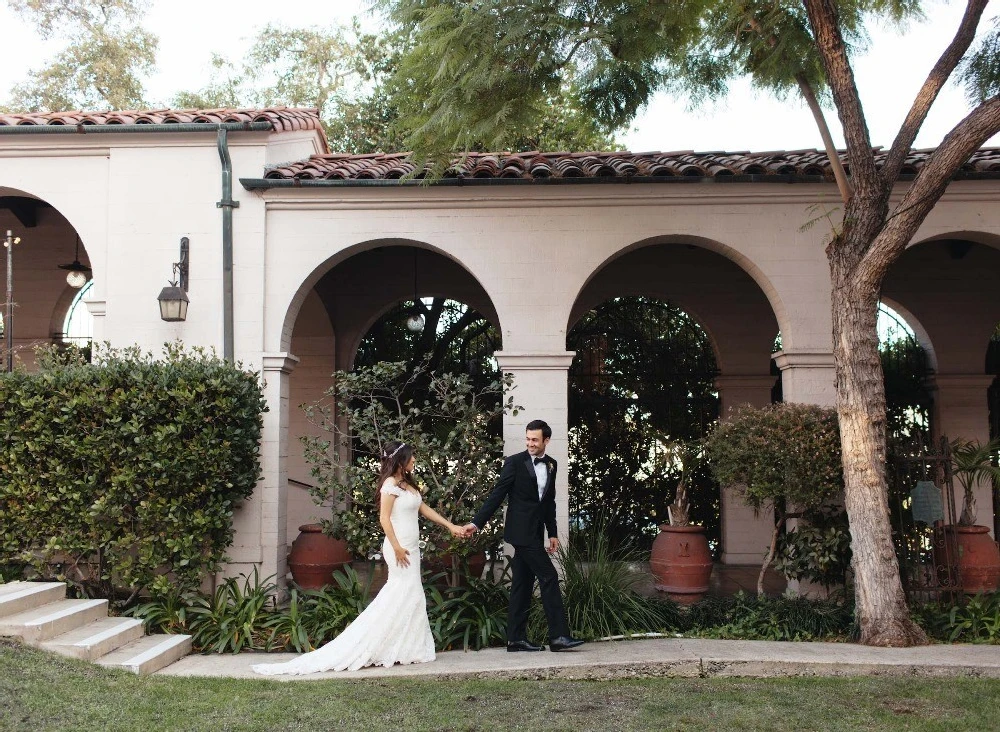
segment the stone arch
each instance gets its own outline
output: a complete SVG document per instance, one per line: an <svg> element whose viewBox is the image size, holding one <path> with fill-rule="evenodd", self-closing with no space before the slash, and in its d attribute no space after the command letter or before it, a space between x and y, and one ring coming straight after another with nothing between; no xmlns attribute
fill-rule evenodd
<svg viewBox="0 0 1000 732"><path fill-rule="evenodd" d="M591 283L604 272L615 262L639 250L653 246L685 246L689 248L705 250L718 255L734 264L754 281L768 302L781 332L788 330L786 310L777 289L759 266L747 256L736 249L716 240L692 235L679 234L654 237L637 241L619 249L593 269L578 289L572 302L570 311L567 315L567 329L579 318L581 300ZM697 308L689 310L685 307L702 325L713 339L713 346L718 348L710 329L706 327L705 318L696 314Z"/></svg>
<svg viewBox="0 0 1000 732"><path fill-rule="evenodd" d="M499 325L499 316L486 287L469 266L451 252L427 242L418 240L398 238L383 238L363 241L340 250L315 266L301 282L291 298L285 311L277 351L289 351L292 333L299 311L308 295L320 281L337 267L357 255L381 248L390 247L408 247L432 252L453 262L486 294L490 301L491 313L487 315L495 325ZM369 322L369 328L374 319Z"/></svg>
<svg viewBox="0 0 1000 732"><path fill-rule="evenodd" d="M91 277L100 277L100 262L95 262L85 234L65 212L42 197L24 189L0 186L0 234L10 230L22 240L14 249L13 270L14 300L17 304L13 325L13 337L22 361L30 364L33 360L28 346L37 343L54 342L61 333L65 316L78 290L66 283L66 272L58 267L73 260L76 255L76 240L80 239L79 262L92 268ZM6 289L6 267L0 270L0 300Z"/></svg>

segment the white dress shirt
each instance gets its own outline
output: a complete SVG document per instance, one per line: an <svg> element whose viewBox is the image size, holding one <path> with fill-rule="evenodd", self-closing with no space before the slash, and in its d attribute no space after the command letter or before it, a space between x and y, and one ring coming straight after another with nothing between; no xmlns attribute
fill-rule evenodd
<svg viewBox="0 0 1000 732"><path fill-rule="evenodd" d="M541 500L544 494L548 479L548 472L546 462L534 462L534 466L538 487L539 500ZM532 460L544 459L546 455L535 456Z"/></svg>

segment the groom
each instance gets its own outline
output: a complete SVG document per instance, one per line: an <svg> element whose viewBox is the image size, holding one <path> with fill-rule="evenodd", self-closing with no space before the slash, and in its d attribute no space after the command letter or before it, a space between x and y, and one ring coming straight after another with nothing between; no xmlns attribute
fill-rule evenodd
<svg viewBox="0 0 1000 732"><path fill-rule="evenodd" d="M536 419L526 426L526 451L506 458L497 484L473 520L464 527L467 538L486 524L507 497L508 503L503 539L514 547L512 562L512 580L507 628L508 652L543 650L543 646L535 645L527 640L526 629L530 603L536 578L539 583L542 602L548 623L551 651L562 651L579 646L584 642L571 637L558 583L558 576L549 555L558 549L555 498L556 461L544 454L552 434L548 423ZM543 544L543 529L548 531L549 543L547 549Z"/></svg>

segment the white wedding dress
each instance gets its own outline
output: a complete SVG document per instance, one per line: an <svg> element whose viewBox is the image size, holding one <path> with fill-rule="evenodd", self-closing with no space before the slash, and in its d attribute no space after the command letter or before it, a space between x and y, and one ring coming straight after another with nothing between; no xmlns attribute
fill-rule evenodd
<svg viewBox="0 0 1000 732"><path fill-rule="evenodd" d="M397 540L409 553L409 566L401 567L396 563L394 550L386 537L381 551L388 567L388 578L386 584L368 606L342 633L322 647L285 663L259 664L252 667L256 673L266 675L299 675L330 671L356 670L366 666L391 666L397 663L405 664L427 662L435 659L434 641L426 612L426 601L421 580L418 515L422 499L419 495L399 487L391 477L382 484L381 494L396 496L390 518Z"/></svg>

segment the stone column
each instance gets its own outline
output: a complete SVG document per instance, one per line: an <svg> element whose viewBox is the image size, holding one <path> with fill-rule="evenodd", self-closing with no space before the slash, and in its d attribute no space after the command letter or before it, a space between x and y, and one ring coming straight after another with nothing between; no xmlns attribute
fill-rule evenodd
<svg viewBox="0 0 1000 732"><path fill-rule="evenodd" d="M837 403L834 356L832 352L794 352L783 351L775 353L772 357L782 373L782 400L787 403L812 404L829 407L835 407ZM820 586L804 581L789 580L788 587L790 592L804 596L824 596L825 592ZM798 526L799 519L792 519L786 522L786 529L793 530Z"/></svg>
<svg viewBox="0 0 1000 732"><path fill-rule="evenodd" d="M721 538L723 550L721 560L722 564L759 566L768 549L773 529L773 517L768 514L755 515L754 510L743 499L735 486L721 486ZM749 404L755 407L763 407L771 404L771 393L777 377L769 375L734 375L717 377L714 382L720 396L720 416L723 421L728 419L733 409L741 405Z"/></svg>
<svg viewBox="0 0 1000 732"><path fill-rule="evenodd" d="M933 417L932 422L935 440L943 436L951 440L959 439L986 442L990 439L989 414L987 391L994 379L994 375L974 374L936 374L933 379ZM980 482L975 491L978 515L976 523L994 528L992 492L990 484ZM958 514L962 509L962 494L960 485L955 480L955 509Z"/></svg>
<svg viewBox="0 0 1000 732"><path fill-rule="evenodd" d="M243 503L236 518L236 534L234 545L229 552L233 564L259 564L262 579L274 575L276 582L283 588L287 569L287 473L289 406L289 376L300 359L288 353L265 353L262 359L262 375L264 382L264 395L269 411L264 413L260 453L262 477L252 497ZM245 572L247 568L239 567L239 571Z"/></svg>
<svg viewBox="0 0 1000 732"><path fill-rule="evenodd" d="M780 351L771 356L781 371L783 401L833 407L836 403L835 369L833 352L796 352Z"/></svg>
<svg viewBox="0 0 1000 732"><path fill-rule="evenodd" d="M509 414L504 417L505 455L521 452L525 449L525 425L535 419L543 419L554 431L546 452L557 461L559 466L555 488L556 492L557 527L561 541L566 544L569 535L568 466L568 373L575 352L499 352L495 354L502 372L514 374L514 388L512 394L515 404L521 408L516 416Z"/></svg>

